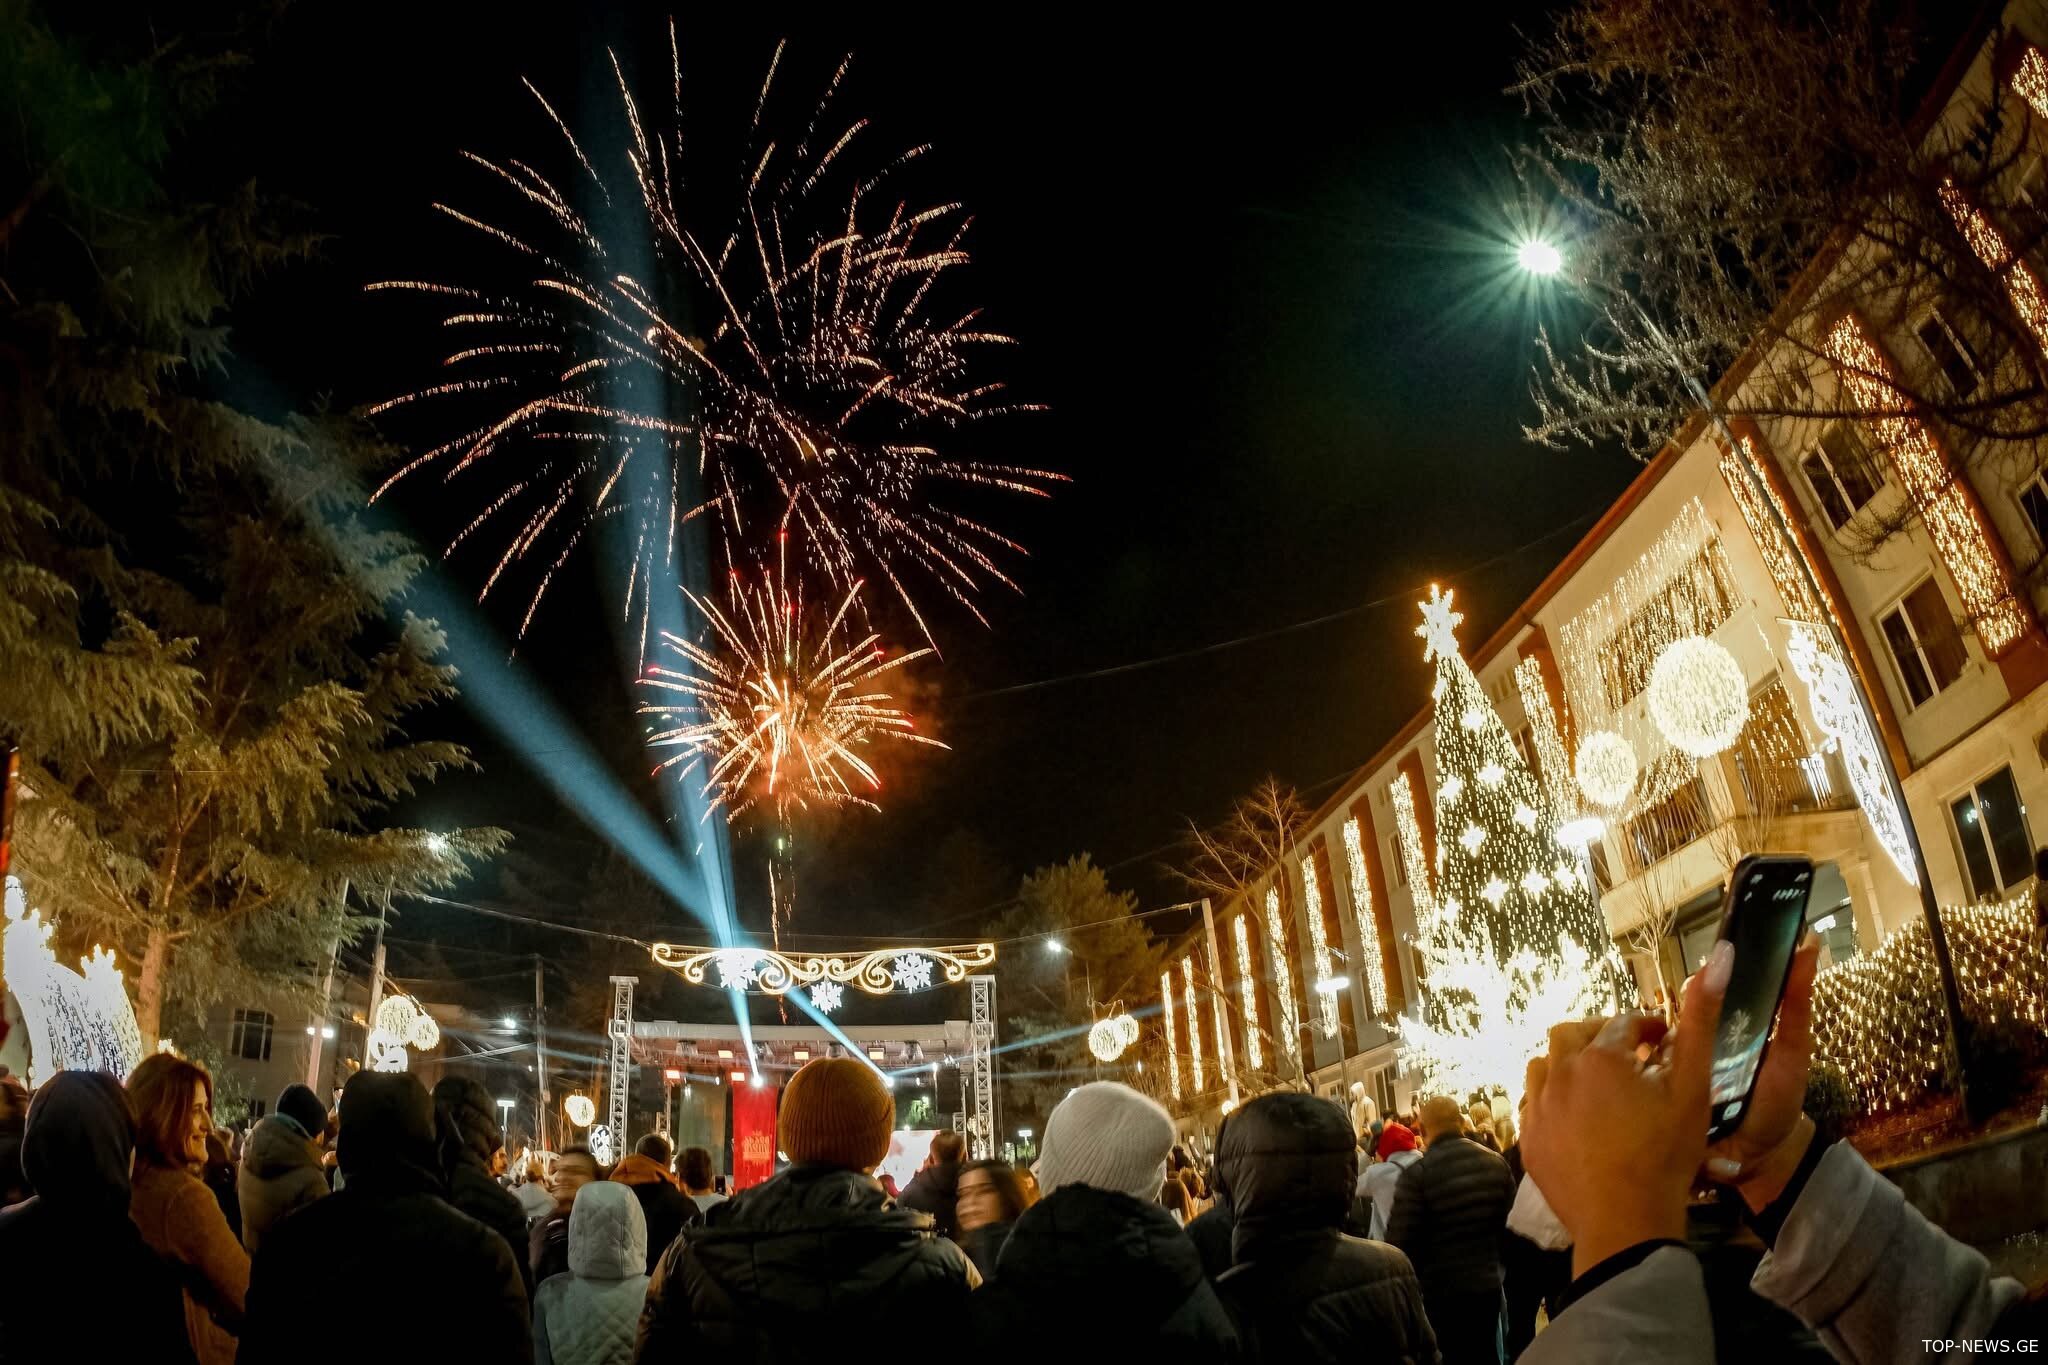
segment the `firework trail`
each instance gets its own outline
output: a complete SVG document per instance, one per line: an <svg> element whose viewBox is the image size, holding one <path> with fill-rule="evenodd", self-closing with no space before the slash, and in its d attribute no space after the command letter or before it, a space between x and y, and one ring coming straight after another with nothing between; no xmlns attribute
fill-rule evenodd
<svg viewBox="0 0 2048 1365"><path fill-rule="evenodd" d="M704 644L663 631L660 641L682 666L648 665L640 682L651 689L680 695L679 700L645 703L640 712L658 720L647 741L653 747L680 750L655 769L702 776L707 815L722 807L733 820L757 804L767 805L785 830L794 810L855 805L879 809L868 794L880 791L880 779L863 752L885 738L946 748L944 743L916 732L915 719L875 683L932 651L928 647L890 656L875 632L850 626L862 585L852 585L829 614L807 605L782 561L755 581L731 571L725 606L684 592L711 629Z"/></svg>
<svg viewBox="0 0 2048 1365"><path fill-rule="evenodd" d="M430 471L474 489L480 509L445 548L488 538L498 547L482 596L525 560L539 565L522 636L554 575L593 526L625 518L634 554L622 605L645 635L654 597L677 579L680 528L696 517L710 525L719 568L746 569L769 531L797 530L806 566L842 592L864 578L886 583L928 641L933 638L919 596L933 586L983 620L975 598L990 581L1010 585L998 558L1023 548L947 502L967 486L1044 496L1056 473L948 457L939 444L968 423L1023 408L973 371L973 357L1010 339L980 325L976 313L937 313L934 286L968 261L961 244L969 221L953 203L913 208L882 193L886 181L925 149L911 148L874 171L855 170L865 122L835 123L831 108L848 69L842 61L798 137L780 143L770 135L779 46L760 90L736 190L704 192L684 151L679 48L670 22L671 116L666 130L649 126L614 53L625 145L616 158L595 156L529 82L574 160L563 185L523 161L464 154L507 191L507 218L434 205L513 263L489 285L397 279L370 288L424 293L442 306L451 341L445 379L379 403L372 412L432 401L459 410L464 430L412 459L376 492Z"/></svg>

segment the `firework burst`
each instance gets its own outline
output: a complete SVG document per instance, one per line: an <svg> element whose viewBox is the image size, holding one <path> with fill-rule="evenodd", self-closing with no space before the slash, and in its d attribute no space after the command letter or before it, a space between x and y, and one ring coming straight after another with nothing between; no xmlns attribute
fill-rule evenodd
<svg viewBox="0 0 2048 1365"><path fill-rule="evenodd" d="M809 567L841 593L865 578L886 583L930 641L921 594L934 586L982 619L975 599L989 582L1009 584L998 558L1022 548L949 502L968 487L1043 495L1060 475L953 458L939 444L968 423L1021 408L973 371L974 356L1009 339L981 325L976 312L937 313L935 285L968 261L962 242L968 221L952 203L913 208L884 191L892 175L923 152L918 147L859 171L864 121L836 122L831 110L848 68L843 61L796 137L772 137L779 46L761 88L736 189L703 191L696 169L686 192L679 48L670 23L671 115L666 129L651 125L613 53L623 124L618 155L595 154L529 83L571 155L560 183L525 162L466 154L507 196L503 218L435 205L513 266L489 285L402 279L370 287L422 293L442 306L451 341L443 379L376 406L440 403L462 412L463 431L415 457L377 491L431 471L473 487L478 513L446 545L449 554L473 538L497 545L484 596L518 563L534 565L522 635L555 573L592 527L622 518L634 552L623 605L646 632L654 595L676 579L681 526L700 516L713 528L718 568L743 568L773 528L797 529Z"/></svg>
<svg viewBox="0 0 2048 1365"><path fill-rule="evenodd" d="M733 820L757 804L768 806L786 829L792 812L817 806L876 805L871 796L882 785L865 752L884 739L947 747L917 731L914 717L875 685L889 674L932 652L928 647L890 656L876 633L850 626L862 585L851 586L830 614L808 609L781 562L754 583L732 571L725 606L685 593L711 629L705 644L664 632L660 642L683 666L648 665L640 682L649 688L680 695L680 703L648 702L640 712L656 719L649 745L680 750L655 769L701 776L709 813L722 807Z"/></svg>

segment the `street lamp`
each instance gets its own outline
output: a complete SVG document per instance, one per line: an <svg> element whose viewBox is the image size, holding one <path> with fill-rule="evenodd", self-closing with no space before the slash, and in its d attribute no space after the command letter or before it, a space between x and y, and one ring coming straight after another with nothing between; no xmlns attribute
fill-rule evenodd
<svg viewBox="0 0 2048 1365"><path fill-rule="evenodd" d="M1956 1067L1958 1093L1968 1110L1971 1046L1950 951L1917 827L1870 695L1831 611L1822 611L1823 620L1807 624L1822 632L1843 662L1891 799L1896 806L1908 845L1942 991ZM1814 602L1827 603L1830 599L1801 546L1774 491L1767 486L1709 390L1686 365L1675 344L1632 293L1615 291L1709 421L1750 485L1755 500L1768 511L1774 530L1790 548ZM1563 273L1563 250L1542 238L1530 238L1517 245L1516 258L1522 269L1546 279Z"/></svg>
<svg viewBox="0 0 2048 1365"><path fill-rule="evenodd" d="M496 1105L501 1109L501 1132L508 1131L510 1113L515 1103L514 1099L501 1097L496 1100Z"/></svg>
<svg viewBox="0 0 2048 1365"><path fill-rule="evenodd" d="M1065 951L1064 945L1060 939L1055 937L1048 939L1045 945L1046 951L1054 955L1058 955Z"/></svg>
<svg viewBox="0 0 2048 1365"><path fill-rule="evenodd" d="M1553 243L1541 238L1528 238L1519 243L1516 249L1517 262L1523 270L1533 275L1547 278L1559 273L1564 265L1562 251Z"/></svg>
<svg viewBox="0 0 2048 1365"><path fill-rule="evenodd" d="M1347 989L1350 983L1348 977L1343 975L1338 975L1319 979L1314 984L1315 991L1320 994L1336 995Z"/></svg>

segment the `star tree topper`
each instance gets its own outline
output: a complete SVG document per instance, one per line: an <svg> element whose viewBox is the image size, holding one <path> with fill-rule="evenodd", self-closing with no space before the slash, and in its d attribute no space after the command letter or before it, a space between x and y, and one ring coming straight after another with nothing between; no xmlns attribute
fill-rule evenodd
<svg viewBox="0 0 2048 1365"><path fill-rule="evenodd" d="M1455 591L1445 592L1436 584L1431 584L1429 600L1418 603L1424 619L1414 632L1426 641L1425 662L1434 662L1437 657L1456 655L1458 648L1455 632L1465 617L1451 608Z"/></svg>

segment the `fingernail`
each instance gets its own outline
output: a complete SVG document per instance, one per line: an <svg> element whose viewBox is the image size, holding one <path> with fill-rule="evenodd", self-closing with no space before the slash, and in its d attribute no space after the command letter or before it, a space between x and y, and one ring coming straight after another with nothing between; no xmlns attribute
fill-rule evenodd
<svg viewBox="0 0 2048 1365"><path fill-rule="evenodd" d="M1717 995L1725 991L1732 973L1734 950L1733 942L1725 939L1717 942L1706 964L1704 986L1711 993Z"/></svg>
<svg viewBox="0 0 2048 1365"><path fill-rule="evenodd" d="M1726 1158L1708 1158L1704 1164L1709 1175L1717 1180L1732 1181L1739 1176L1743 1167L1741 1162Z"/></svg>

